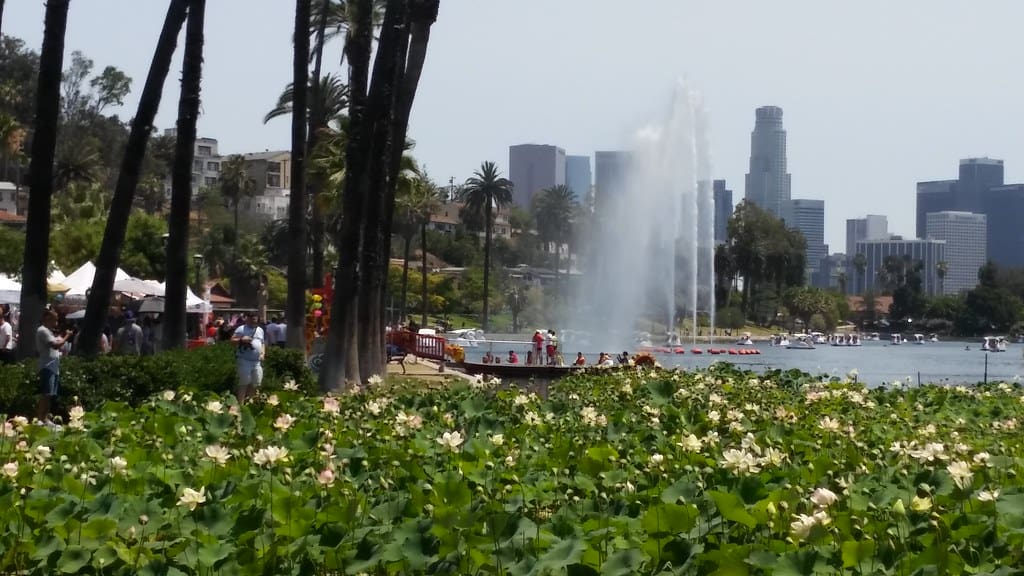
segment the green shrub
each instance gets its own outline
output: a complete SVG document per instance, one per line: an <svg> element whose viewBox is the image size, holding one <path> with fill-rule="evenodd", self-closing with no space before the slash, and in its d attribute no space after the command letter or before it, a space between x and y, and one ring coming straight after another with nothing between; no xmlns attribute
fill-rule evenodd
<svg viewBox="0 0 1024 576"><path fill-rule="evenodd" d="M228 343L186 351L171 351L152 356L140 357L109 355L90 360L75 357L63 359L61 363L61 387L59 403L65 410L75 399L87 409L96 407L109 399L136 405L162 390L183 388L220 393L233 391L236 381L236 368L233 347ZM33 414L38 380L36 361L0 367L0 414ZM287 380L293 380L305 392L316 392L316 379L306 366L304 355L299 351L275 348L269 348L265 359L263 389L279 390Z"/></svg>

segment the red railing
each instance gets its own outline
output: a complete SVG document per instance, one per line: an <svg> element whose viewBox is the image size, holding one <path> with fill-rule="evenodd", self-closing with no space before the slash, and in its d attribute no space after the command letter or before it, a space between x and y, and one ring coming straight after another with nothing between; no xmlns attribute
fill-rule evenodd
<svg viewBox="0 0 1024 576"><path fill-rule="evenodd" d="M417 334L406 331L392 331L387 334L386 342L390 345L396 345L405 352L421 358L444 361L447 343L445 337Z"/></svg>

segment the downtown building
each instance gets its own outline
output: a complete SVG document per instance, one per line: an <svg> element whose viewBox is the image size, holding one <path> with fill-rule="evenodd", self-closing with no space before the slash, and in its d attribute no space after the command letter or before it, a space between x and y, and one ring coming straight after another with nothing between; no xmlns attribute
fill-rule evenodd
<svg viewBox="0 0 1024 576"><path fill-rule="evenodd" d="M857 243L866 240L884 240L889 238L887 217L883 215L868 215L863 218L846 220L846 234L845 255L846 259L845 268L848 280L846 284L847 294L860 294L866 291L870 284L858 272L855 265L855 261L857 254Z"/></svg>
<svg viewBox="0 0 1024 576"><path fill-rule="evenodd" d="M582 204L587 202L592 192L592 176L590 156L566 156L565 163L565 184L575 195L577 200Z"/></svg>
<svg viewBox="0 0 1024 576"><path fill-rule="evenodd" d="M809 283L815 286L822 287L826 285L826 281L818 277L822 261L828 254L828 247L824 242L824 201L811 199L795 199L790 202L790 218L787 222L790 228L798 231L804 236L806 243L806 276Z"/></svg>
<svg viewBox="0 0 1024 576"><path fill-rule="evenodd" d="M942 212L966 212L986 215L986 257L1002 267L1024 267L1024 231L1020 224L1024 216L1024 184L1004 184L1004 161L990 158L968 158L960 161L958 179L921 182L917 183L916 214L916 228L918 236L927 236L928 214ZM950 266L957 264L949 261Z"/></svg>
<svg viewBox="0 0 1024 576"><path fill-rule="evenodd" d="M607 206L611 205L612 199L623 197L629 184L630 172L633 163L631 151L596 151L595 156L594 185L594 196L595 211L604 212Z"/></svg>
<svg viewBox="0 0 1024 576"><path fill-rule="evenodd" d="M566 184L566 155L564 149L551 145L524 144L509 146L509 179L513 185L513 205L526 210L530 210L535 195L543 190Z"/></svg>
<svg viewBox="0 0 1024 576"><path fill-rule="evenodd" d="M725 180L713 180L713 187L714 215L714 241L716 245L725 243L728 239L728 223L733 211L733 191L727 188Z"/></svg>
<svg viewBox="0 0 1024 576"><path fill-rule="evenodd" d="M786 140L787 136L783 126L783 110L775 106L766 106L757 109L755 113L755 127L751 134L751 152L749 164L749 171L745 179L745 199L786 222L790 222L791 194L791 175L787 173Z"/></svg>
<svg viewBox="0 0 1024 576"><path fill-rule="evenodd" d="M945 276L940 279L940 294L955 294L975 288L978 283L978 271L986 263L987 223L986 215L966 212L945 211L927 213L926 238L945 241Z"/></svg>
<svg viewBox="0 0 1024 576"><path fill-rule="evenodd" d="M880 273L884 268L885 259L890 256L902 259L906 256L911 262L921 264L922 293L932 296L939 294L938 263L946 261L946 241L929 239L905 239L895 236L889 239L858 241L855 246L856 253L865 255L866 265L863 275L868 288L880 292L884 287L879 284Z"/></svg>

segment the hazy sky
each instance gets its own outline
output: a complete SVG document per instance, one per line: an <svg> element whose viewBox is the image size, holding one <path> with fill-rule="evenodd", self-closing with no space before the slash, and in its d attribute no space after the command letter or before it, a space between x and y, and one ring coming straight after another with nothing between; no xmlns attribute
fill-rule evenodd
<svg viewBox="0 0 1024 576"><path fill-rule="evenodd" d="M1024 177L1024 108L1019 39L1024 3L1017 0L864 0L844 3L813 0L443 0L410 128L417 156L437 181L463 180L486 159L507 170L509 145L526 142L556 144L577 155L623 146L636 129L665 113L676 78L685 77L703 93L710 116L715 178L726 178L737 202L742 196L756 106L771 104L784 107L793 197L826 199L826 240L834 251L844 251L846 219L870 213L888 214L891 231L913 236L915 181L956 177L959 158L985 155L1006 160L1008 183ZM291 76L291 33L294 4L291 0L208 0L206 62L200 135L219 139L223 153L289 147L289 122L284 118L263 126L262 118ZM81 50L101 67L110 64L126 70L140 91L167 5L166 0L72 0L66 49ZM38 50L42 37L43 0L7 0L3 32L19 36ZM174 125L180 65L176 63L157 122L162 128ZM336 70L341 46L329 47L326 70ZM137 102L131 97L122 115L130 118Z"/></svg>

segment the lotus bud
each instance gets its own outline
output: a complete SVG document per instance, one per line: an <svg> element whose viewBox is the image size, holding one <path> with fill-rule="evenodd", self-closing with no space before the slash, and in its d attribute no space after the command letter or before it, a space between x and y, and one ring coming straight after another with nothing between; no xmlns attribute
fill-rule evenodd
<svg viewBox="0 0 1024 576"><path fill-rule="evenodd" d="M772 517L776 516L778 514L778 510L773 502L769 502L767 506L766 507L766 511L769 516Z"/></svg>
<svg viewBox="0 0 1024 576"><path fill-rule="evenodd" d="M902 499L897 499L892 506L892 512L898 516L902 517L906 516L906 511L905 506Z"/></svg>

